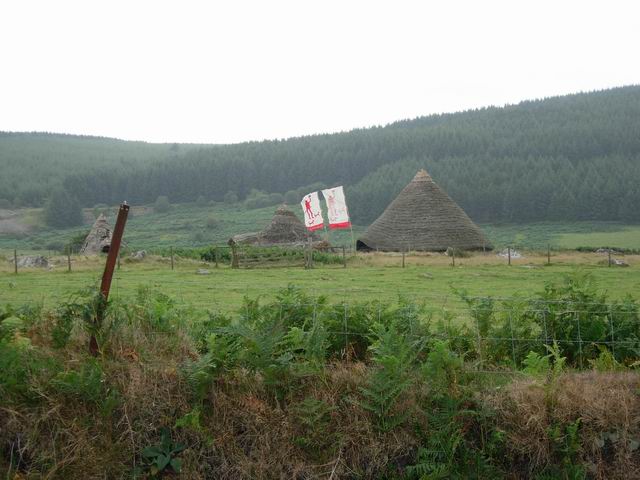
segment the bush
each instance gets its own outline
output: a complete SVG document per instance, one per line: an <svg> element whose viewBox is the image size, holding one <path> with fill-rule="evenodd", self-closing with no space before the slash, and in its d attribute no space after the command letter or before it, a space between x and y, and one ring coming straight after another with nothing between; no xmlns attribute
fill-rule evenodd
<svg viewBox="0 0 640 480"><path fill-rule="evenodd" d="M158 196L154 204L154 211L160 213L164 213L168 212L171 208L171 205L167 196Z"/></svg>
<svg viewBox="0 0 640 480"><path fill-rule="evenodd" d="M218 228L220 224L219 220L215 217L211 216L206 219L205 225L208 230L214 230Z"/></svg>
<svg viewBox="0 0 640 480"><path fill-rule="evenodd" d="M205 242L207 238L204 232L199 230L200 231L195 232L192 237L193 241L197 243L201 243Z"/></svg>
<svg viewBox="0 0 640 480"><path fill-rule="evenodd" d="M79 233L73 236L62 248L62 252L66 254L69 253L73 254L74 253L79 253L85 242L86 238L91 231L84 231L86 232Z"/></svg>
<svg viewBox="0 0 640 480"><path fill-rule="evenodd" d="M269 205L274 205L281 204L284 202L284 198L282 194L278 193L272 193L268 195L269 203Z"/></svg>
<svg viewBox="0 0 640 480"><path fill-rule="evenodd" d="M49 242L45 245L45 249L52 251L59 252L63 252L65 247L65 244L61 242L55 241L51 241L53 242Z"/></svg>
<svg viewBox="0 0 640 480"><path fill-rule="evenodd" d="M303 199L299 195L298 191L294 190L293 190L286 192L284 195L284 201L289 205L296 205Z"/></svg>
<svg viewBox="0 0 640 480"><path fill-rule="evenodd" d="M232 204L237 203L239 199L237 194L233 191L228 191L224 196L224 203L228 204Z"/></svg>

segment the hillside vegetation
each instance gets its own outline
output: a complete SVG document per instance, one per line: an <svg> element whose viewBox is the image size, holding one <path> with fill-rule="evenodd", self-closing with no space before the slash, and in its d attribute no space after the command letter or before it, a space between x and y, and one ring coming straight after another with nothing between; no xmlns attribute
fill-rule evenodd
<svg viewBox="0 0 640 480"><path fill-rule="evenodd" d="M42 204L49 182L59 182L87 208L99 203L115 204L125 199L134 204L153 202L159 195L167 195L172 202L185 202L199 199L222 201L232 191L240 200L257 191L285 194L294 190L293 199L308 185L318 182L326 185L345 184L353 220L363 226L375 219L420 167L426 167L436 181L478 222L521 222L559 220L597 220L635 222L640 220L640 189L640 85L526 102L517 105L431 116L398 122L390 125L335 134L229 145L197 147L142 144L101 139L20 134L0 136L1 195L9 202L32 205Z"/></svg>
<svg viewBox="0 0 640 480"><path fill-rule="evenodd" d="M92 316L100 300L91 290L51 309L0 306L0 469L9 478L104 478L135 478L236 479L240 478L485 479L637 479L640 442L637 360L640 345L639 308L635 300L610 301L588 277L568 277L526 300L477 299L458 292L474 322L464 322L457 311L433 317L423 306L403 299L388 304L375 301L342 305L291 286L281 290L273 301L246 296L233 313L211 312L204 318L154 289L139 289L133 301L110 301L103 321ZM90 334L98 339L100 354L90 357L87 346Z"/></svg>

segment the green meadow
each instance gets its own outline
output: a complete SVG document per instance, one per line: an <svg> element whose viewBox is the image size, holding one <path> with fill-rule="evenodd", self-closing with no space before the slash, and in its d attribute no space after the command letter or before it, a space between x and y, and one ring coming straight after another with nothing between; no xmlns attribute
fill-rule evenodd
<svg viewBox="0 0 640 480"><path fill-rule="evenodd" d="M347 267L319 265L309 271L301 267L232 269L222 264L217 268L213 265L185 259L176 259L174 271L168 259L155 257L139 263L124 260L114 276L112 298L132 298L140 288L148 288L168 295L184 304L200 310L234 310L240 306L244 297L272 299L279 290L289 285L298 286L315 295L326 295L333 302L353 303L371 300L395 301L400 295L424 303L435 309L457 309L463 306L454 291L464 289L472 296L510 297L515 296L528 297L541 291L548 282L561 282L566 275L588 275L614 299L629 295L637 299L640 291L640 262L636 256L625 257L631 268L606 267L606 257L595 254L560 254L552 256L552 265L546 266L546 257L542 256L514 260L512 266L508 266L506 260L490 254L458 259L455 267L450 265L450 259L442 255L407 257L403 269L401 256L390 254L368 254L349 259ZM72 257L72 272L67 272L66 258L58 257L54 260L57 265L50 271L39 269L22 269L16 276L7 261L0 272L0 303L54 305L84 288L98 285L105 257L91 259ZM208 274L197 274L200 269L208 270Z"/></svg>
<svg viewBox="0 0 640 480"><path fill-rule="evenodd" d="M276 208L275 206L253 209L248 209L241 203L231 205L215 202L206 206L199 206L193 203L173 205L170 211L163 213L154 212L151 207L133 206L126 228L125 239L128 250L146 249L151 251L171 247L197 247L214 244L223 245L232 235L258 231L268 225ZM510 246L518 249L535 250L546 250L548 245L553 249L597 248L606 246L629 249L640 249L640 225L628 225L612 222L545 222L524 224L484 224L480 225L494 247L500 249ZM19 221L31 229L28 234L16 235L0 234L0 250L18 249L23 252L34 251L56 251L76 236L84 234L90 229L92 220L98 212L93 209L85 209L86 222L84 226L57 230L46 227L43 223L40 209L25 209L19 211ZM334 245L350 245L352 239L350 230L320 232ZM116 206L105 209L111 224L115 222ZM355 238L366 230L366 226L355 225L352 230ZM296 204L291 209L302 219L300 210Z"/></svg>

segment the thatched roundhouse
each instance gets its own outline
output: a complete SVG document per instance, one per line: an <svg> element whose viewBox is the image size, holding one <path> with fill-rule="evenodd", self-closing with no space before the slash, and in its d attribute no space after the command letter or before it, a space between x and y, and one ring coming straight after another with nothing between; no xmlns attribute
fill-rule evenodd
<svg viewBox="0 0 640 480"><path fill-rule="evenodd" d="M259 232L236 235L232 239L235 243L242 244L247 244L259 246L294 245L301 245L307 242L310 235L314 243L320 240L317 234L308 231L305 226L292 211L288 209L286 205L281 205L275 212L271 222L266 228Z"/></svg>
<svg viewBox="0 0 640 480"><path fill-rule="evenodd" d="M104 214L100 214L93 225L90 232L86 238L83 246L80 251L81 254L90 255L96 255L100 253L108 253L111 244L112 234L112 230L108 223Z"/></svg>
<svg viewBox="0 0 640 480"><path fill-rule="evenodd" d="M446 251L449 247L467 250L491 248L489 243L479 228L451 198L435 183L425 170L420 170L413 179L401 192L382 214L357 241L357 250L400 251L404 250L425 251Z"/></svg>

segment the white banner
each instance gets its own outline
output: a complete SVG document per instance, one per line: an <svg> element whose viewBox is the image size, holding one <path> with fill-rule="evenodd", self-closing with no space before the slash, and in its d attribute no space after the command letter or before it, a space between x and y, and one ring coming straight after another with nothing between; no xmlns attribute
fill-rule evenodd
<svg viewBox="0 0 640 480"><path fill-rule="evenodd" d="M319 229L323 227L323 219L318 192L313 192L305 196L301 202L305 221L305 226L311 231Z"/></svg>
<svg viewBox="0 0 640 480"><path fill-rule="evenodd" d="M326 202L328 214L329 228L334 229L347 228L351 227L344 191L342 186L322 190L322 192Z"/></svg>

